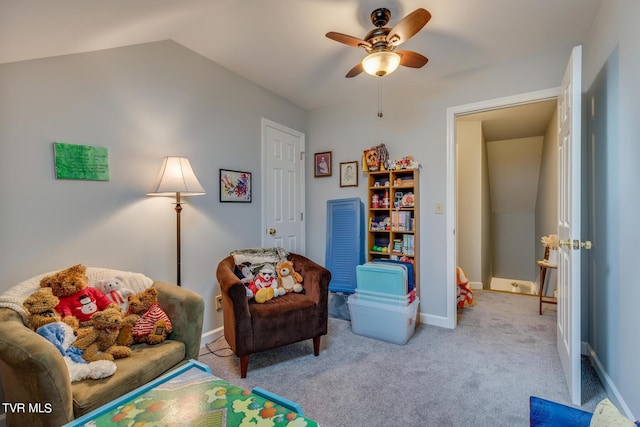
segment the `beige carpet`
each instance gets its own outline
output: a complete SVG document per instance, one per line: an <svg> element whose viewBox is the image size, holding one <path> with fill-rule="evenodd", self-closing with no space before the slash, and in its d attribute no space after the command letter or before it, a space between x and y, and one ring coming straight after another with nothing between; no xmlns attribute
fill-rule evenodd
<svg viewBox="0 0 640 427"><path fill-rule="evenodd" d="M538 315L538 299L530 296L488 291L477 291L475 305L459 311L459 326L455 331L421 324L406 345L402 346L352 334L349 321L330 317L328 337L323 337L320 356L314 358L311 340L251 356L247 378L239 378L238 359L225 349L227 345L223 338L207 346L219 355L203 352L199 360L211 366L214 374L246 389L260 386L299 403L307 416L327 427L414 426L528 426L528 399L532 395L566 404L570 402L556 347L554 306L546 306L543 316ZM606 394L587 361L584 367L583 409L591 411Z"/></svg>

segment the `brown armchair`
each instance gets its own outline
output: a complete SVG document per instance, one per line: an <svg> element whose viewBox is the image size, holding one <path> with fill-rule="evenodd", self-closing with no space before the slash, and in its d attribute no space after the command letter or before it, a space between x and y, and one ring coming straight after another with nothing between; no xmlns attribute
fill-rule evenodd
<svg viewBox="0 0 640 427"><path fill-rule="evenodd" d="M307 339L313 339L315 357L319 355L320 337L327 334L328 304L328 286L332 275L328 270L305 257L291 252L289 257L295 269L303 278L304 293L289 293L260 304L248 301L245 288L234 272L234 258L230 256L222 260L218 266L216 276L221 288L225 338L234 353L239 357L241 377L246 377L250 354L290 344Z"/></svg>

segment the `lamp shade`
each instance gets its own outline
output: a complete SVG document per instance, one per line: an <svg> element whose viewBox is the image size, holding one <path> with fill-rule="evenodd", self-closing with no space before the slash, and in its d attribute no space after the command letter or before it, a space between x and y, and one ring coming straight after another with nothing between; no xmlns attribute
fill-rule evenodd
<svg viewBox="0 0 640 427"><path fill-rule="evenodd" d="M177 157L172 156L164 158L156 183L152 191L147 195L160 196L169 196L178 193L182 195L202 195L206 193L196 177L188 159L184 157Z"/></svg>
<svg viewBox="0 0 640 427"><path fill-rule="evenodd" d="M362 65L366 73L375 76L384 76L391 73L397 69L400 63L400 55L394 52L388 51L379 51L370 54L363 59Z"/></svg>

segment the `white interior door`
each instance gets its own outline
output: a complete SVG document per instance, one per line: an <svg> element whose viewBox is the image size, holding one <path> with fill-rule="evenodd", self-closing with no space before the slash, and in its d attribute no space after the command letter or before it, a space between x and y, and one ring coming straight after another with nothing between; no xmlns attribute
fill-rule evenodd
<svg viewBox="0 0 640 427"><path fill-rule="evenodd" d="M288 251L300 254L305 254L304 195L304 162L305 140L304 134L263 118L262 125L262 247L282 247Z"/></svg>
<svg viewBox="0 0 640 427"><path fill-rule="evenodd" d="M580 292L581 272L580 259L581 195L581 46L574 48L562 82L562 93L558 100L558 162L559 168L558 177L559 181L558 202L558 235L559 247L558 265L557 346L573 405L581 405L581 358L580 343L581 339L580 310L581 297Z"/></svg>

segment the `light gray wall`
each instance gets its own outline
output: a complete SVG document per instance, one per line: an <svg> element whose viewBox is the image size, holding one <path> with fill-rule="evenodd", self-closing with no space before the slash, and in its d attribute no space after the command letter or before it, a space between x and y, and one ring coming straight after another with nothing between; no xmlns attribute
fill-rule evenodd
<svg viewBox="0 0 640 427"><path fill-rule="evenodd" d="M583 91L587 93L585 101L588 130L585 136L586 146L595 156L587 158L587 183L593 192L585 213L589 224L583 240L590 239L595 246L586 257L591 279L583 288L590 298L587 313L588 325L586 338L600 369L607 373L613 387L608 394L615 399L622 397L624 405L636 419L640 417L640 367L637 362L640 345L638 338L640 285L634 279L638 264L637 242L640 238L638 215L640 208L640 169L637 165L640 158L640 121L637 113L640 109L640 28L636 19L640 14L640 3L633 0L604 0L597 18L584 45L583 56ZM590 118L592 101L594 106L593 118Z"/></svg>
<svg viewBox="0 0 640 427"><path fill-rule="evenodd" d="M483 203L483 182L482 175L486 167L481 160L487 157L482 155L486 150L483 138L481 121L466 121L456 120L457 186L457 224L456 231L457 265L463 269L470 282L482 282L483 278L482 271L484 257L482 244L483 230L482 226L483 218L481 207Z"/></svg>
<svg viewBox="0 0 640 427"><path fill-rule="evenodd" d="M383 90L383 118L377 118L377 85L375 79L370 78L371 96L350 102L312 110L309 115L308 152L333 151L334 166L343 161L361 160L362 150L385 142L392 158L412 155L422 164L420 189L421 253L419 259L421 295L421 313L428 316L446 317L446 250L445 215L435 214L434 203L445 200L446 184L446 112L447 108L485 100L535 91L559 86L572 46L557 46L546 52L512 63L506 63L442 78L431 85L415 86L392 92ZM340 188L337 176L319 179L309 178L307 182L307 209L309 224L325 224L326 200L338 197L355 197L366 198L366 187L362 184L358 187ZM308 228L307 253L314 258L324 259L325 242L324 227ZM398 72L385 77L391 79L402 78L402 73ZM401 72L418 72L404 68ZM428 66L419 72L430 72Z"/></svg>
<svg viewBox="0 0 640 427"><path fill-rule="evenodd" d="M481 182L482 194L480 211L481 219L481 252L482 256L481 263L481 277L484 289L489 289L491 284L491 278L493 275L493 262L494 256L492 248L492 214L490 182L489 178L488 155L487 146L483 137L481 157Z"/></svg>
<svg viewBox="0 0 640 427"><path fill-rule="evenodd" d="M557 209L558 161L557 116L557 112L552 115L544 137L536 202L535 225L535 255L536 259L543 259L545 248L541 241L541 237L552 234L557 234ZM547 271L547 285L548 289L553 289L557 280L557 271L552 269ZM536 269L536 281L539 281L539 269Z"/></svg>
<svg viewBox="0 0 640 427"><path fill-rule="evenodd" d="M306 112L174 42L166 41L102 51L0 65L0 192L4 201L0 204L1 229L0 292L33 275L66 267L78 263L141 272L155 279L176 283L175 212L172 198L144 196L154 183L164 155L180 155L188 157L207 195L185 198L182 214L182 285L202 295L206 303L205 332L220 327L223 317L213 309L213 298L219 291L215 275L217 263L233 249L260 245L260 168L261 116L306 133ZM107 147L109 152L110 178L108 182L56 180L54 176L52 145L54 141ZM218 179L220 167L253 172L253 202L249 204L219 203Z"/></svg>
<svg viewBox="0 0 640 427"><path fill-rule="evenodd" d="M592 240L594 247L587 257L591 281L585 281L583 290L588 298L588 343L596 358L598 365L608 376L613 387L609 394L615 401L619 396L635 420L640 416L640 367L637 362L640 346L638 338L640 287L637 282L638 260L637 243L640 239L638 216L640 209L640 169L637 165L640 158L640 121L637 116L640 109L640 27L637 22L640 11L640 3L634 0L604 0L597 18L584 45L583 56L583 90L587 93L585 117L588 121L588 130L585 136L586 146L592 148L595 156L587 158L588 172L589 191L585 211L593 213L583 238ZM590 111L592 101L594 106L593 120Z"/></svg>
<svg viewBox="0 0 640 427"><path fill-rule="evenodd" d="M492 269L494 277L521 280L534 281L537 269L535 254L536 239L535 232L535 219L536 199L543 142L545 138L541 136L487 142L488 164L491 191L492 221L491 227L493 256Z"/></svg>

